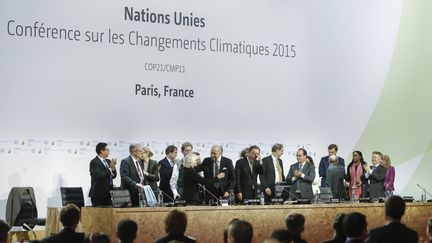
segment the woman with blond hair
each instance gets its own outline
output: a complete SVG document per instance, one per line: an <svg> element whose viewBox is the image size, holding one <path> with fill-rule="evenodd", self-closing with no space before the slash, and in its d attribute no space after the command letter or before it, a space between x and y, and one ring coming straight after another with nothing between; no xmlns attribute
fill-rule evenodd
<svg viewBox="0 0 432 243"><path fill-rule="evenodd" d="M199 160L199 156L195 154L191 153L186 156L184 160L184 164L183 185L184 189L183 190L182 199L186 201L186 204L191 205L196 205L200 203L199 196L199 189L200 185L198 184L208 185L212 184L216 182L220 179L224 178L225 174L223 172L218 174L216 177L209 179L205 179L199 175L195 168Z"/></svg>
<svg viewBox="0 0 432 243"><path fill-rule="evenodd" d="M395 168L391 165L391 161L388 155L383 155L382 165L386 168L387 168L387 172L384 184L386 195L387 196L393 195L394 187L395 172Z"/></svg>
<svg viewBox="0 0 432 243"><path fill-rule="evenodd" d="M142 150L141 159L143 160L144 168L143 166L144 178L144 182L152 188L153 192L157 195L156 192L158 188L157 185L158 180L159 182L159 174L157 161L150 159L154 155L148 147L143 147Z"/></svg>

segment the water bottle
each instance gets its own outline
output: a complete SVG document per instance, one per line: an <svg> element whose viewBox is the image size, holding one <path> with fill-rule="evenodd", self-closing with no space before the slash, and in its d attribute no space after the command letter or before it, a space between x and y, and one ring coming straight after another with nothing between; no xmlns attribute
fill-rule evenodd
<svg viewBox="0 0 432 243"><path fill-rule="evenodd" d="M140 190L139 195L139 207L144 207L145 205L145 201L142 190Z"/></svg>
<svg viewBox="0 0 432 243"><path fill-rule="evenodd" d="M229 205L232 206L235 204L235 196L233 191L231 189L229 192Z"/></svg>
<svg viewBox="0 0 432 243"><path fill-rule="evenodd" d="M159 190L158 197L158 206L162 206L163 204L163 194L161 190Z"/></svg>
<svg viewBox="0 0 432 243"><path fill-rule="evenodd" d="M319 204L319 192L320 191L316 190L314 204Z"/></svg>
<svg viewBox="0 0 432 243"><path fill-rule="evenodd" d="M260 198L260 203L261 205L265 205L265 201L263 192L261 192L260 195L259 200Z"/></svg>

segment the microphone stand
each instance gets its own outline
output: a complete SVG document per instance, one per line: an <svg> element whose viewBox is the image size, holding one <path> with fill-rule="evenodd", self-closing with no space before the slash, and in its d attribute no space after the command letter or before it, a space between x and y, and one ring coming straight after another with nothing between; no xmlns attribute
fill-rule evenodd
<svg viewBox="0 0 432 243"><path fill-rule="evenodd" d="M293 194L288 190L285 188L283 188L283 191L286 191L290 196L295 198L296 202L298 199L298 197Z"/></svg>
<svg viewBox="0 0 432 243"><path fill-rule="evenodd" d="M171 201L172 199L172 204L174 205L175 204L175 200L169 195L162 190L159 189L160 192L162 192L162 194L169 198Z"/></svg>
<svg viewBox="0 0 432 243"><path fill-rule="evenodd" d="M200 184L198 184L204 191L209 193L215 200L216 198L217 205L219 205L219 200L215 195L205 188L206 187Z"/></svg>
<svg viewBox="0 0 432 243"><path fill-rule="evenodd" d="M432 195L424 188L418 184L416 185L423 190L424 198L425 203L427 200L426 196L428 195L432 197Z"/></svg>

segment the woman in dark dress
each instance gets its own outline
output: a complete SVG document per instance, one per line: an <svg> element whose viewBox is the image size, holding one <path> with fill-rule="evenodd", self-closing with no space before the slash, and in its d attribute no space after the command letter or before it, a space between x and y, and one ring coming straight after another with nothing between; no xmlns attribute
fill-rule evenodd
<svg viewBox="0 0 432 243"><path fill-rule="evenodd" d="M225 174L223 172L218 174L217 177L209 179L205 179L199 175L195 168L200 157L195 154L188 154L185 158L184 164L183 185L183 190L182 199L185 200L187 205L195 205L200 204L199 195L199 184L206 185L210 185L216 182L220 179L224 178Z"/></svg>

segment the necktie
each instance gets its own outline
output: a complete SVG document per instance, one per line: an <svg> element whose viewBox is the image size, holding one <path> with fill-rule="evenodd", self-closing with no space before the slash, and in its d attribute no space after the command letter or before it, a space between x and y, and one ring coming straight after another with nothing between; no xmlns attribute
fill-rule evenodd
<svg viewBox="0 0 432 243"><path fill-rule="evenodd" d="M104 166L108 169L109 168L108 165L107 161L104 159L103 162Z"/></svg>
<svg viewBox="0 0 432 243"><path fill-rule="evenodd" d="M299 170L301 173L303 166L303 164L299 163Z"/></svg>
<svg viewBox="0 0 432 243"><path fill-rule="evenodd" d="M278 160L277 158L274 162L276 163L276 168L278 173L280 177L280 181L281 181L285 180L283 178L282 170Z"/></svg>
<svg viewBox="0 0 432 243"><path fill-rule="evenodd" d="M107 161L104 159L103 161L106 168L107 169L109 170L109 167ZM110 173L110 185L114 184L113 183L112 177Z"/></svg>
<svg viewBox="0 0 432 243"><path fill-rule="evenodd" d="M143 181L143 175L141 169L139 165L138 160L136 162L136 166L138 173L139 176L141 181L139 182L142 183Z"/></svg>
<svg viewBox="0 0 432 243"><path fill-rule="evenodd" d="M218 177L217 176L219 172L219 167L216 161L214 164L214 177ZM216 182L213 184L216 189L219 189L220 188L220 184L218 180L217 182Z"/></svg>
<svg viewBox="0 0 432 243"><path fill-rule="evenodd" d="M249 165L251 173L253 173L253 162L251 161L250 160Z"/></svg>
<svg viewBox="0 0 432 243"><path fill-rule="evenodd" d="M214 177L216 177L217 176L219 171L219 167L216 161L214 164Z"/></svg>

